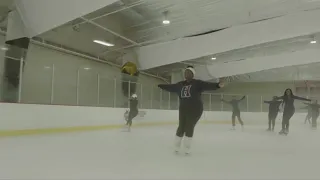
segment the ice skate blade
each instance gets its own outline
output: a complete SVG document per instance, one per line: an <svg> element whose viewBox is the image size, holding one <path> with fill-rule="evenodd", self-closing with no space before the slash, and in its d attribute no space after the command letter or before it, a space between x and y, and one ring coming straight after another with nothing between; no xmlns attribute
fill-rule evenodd
<svg viewBox="0 0 320 180"><path fill-rule="evenodd" d="M289 134L285 133L279 133L279 135L283 136L287 136Z"/></svg>
<svg viewBox="0 0 320 180"><path fill-rule="evenodd" d="M127 129L123 129L122 132L131 132L131 130Z"/></svg>

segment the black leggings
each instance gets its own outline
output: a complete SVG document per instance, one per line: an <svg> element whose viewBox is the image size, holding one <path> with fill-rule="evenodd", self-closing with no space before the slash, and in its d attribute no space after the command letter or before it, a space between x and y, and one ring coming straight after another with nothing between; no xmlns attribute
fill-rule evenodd
<svg viewBox="0 0 320 180"><path fill-rule="evenodd" d="M295 109L285 109L283 113L282 124L282 130L289 130L289 122L291 118L294 114L295 113Z"/></svg>
<svg viewBox="0 0 320 180"><path fill-rule="evenodd" d="M136 110L130 110L128 117L128 120L126 124L130 126L132 125L132 120L138 115L138 111Z"/></svg>
<svg viewBox="0 0 320 180"><path fill-rule="evenodd" d="M240 115L240 111L233 111L232 114L232 125L235 126L235 118L237 117L238 120L241 125L245 125L244 124L242 120Z"/></svg>
<svg viewBox="0 0 320 180"><path fill-rule="evenodd" d="M176 132L176 136L181 137L185 136L184 135L188 137L193 137L194 131L194 129L197 123L201 117L203 112L203 109L194 109L190 111L179 110L179 125Z"/></svg>
<svg viewBox="0 0 320 180"><path fill-rule="evenodd" d="M312 116L312 127L315 128L317 127L317 120L319 116L319 113L313 113Z"/></svg>
<svg viewBox="0 0 320 180"><path fill-rule="evenodd" d="M268 120L269 129L274 129L275 125L275 121L278 114L278 112L269 112L268 117L269 122Z"/></svg>
<svg viewBox="0 0 320 180"><path fill-rule="evenodd" d="M308 120L309 124L311 124L310 120L312 117L311 113L308 113L305 119L305 124Z"/></svg>

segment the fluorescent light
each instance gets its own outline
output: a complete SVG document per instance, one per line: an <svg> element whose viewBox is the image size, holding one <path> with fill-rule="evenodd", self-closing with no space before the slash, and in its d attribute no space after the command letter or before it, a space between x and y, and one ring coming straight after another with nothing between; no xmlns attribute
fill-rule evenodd
<svg viewBox="0 0 320 180"><path fill-rule="evenodd" d="M214 60L218 59L215 57L210 58L213 60Z"/></svg>
<svg viewBox="0 0 320 180"><path fill-rule="evenodd" d="M87 70L90 70L92 68L87 67L83 69Z"/></svg>
<svg viewBox="0 0 320 180"><path fill-rule="evenodd" d="M43 67L46 69L50 69L52 67L48 66Z"/></svg>
<svg viewBox="0 0 320 180"><path fill-rule="evenodd" d="M94 40L93 42L106 46L111 47L115 45L107 42L106 42L98 40Z"/></svg>
<svg viewBox="0 0 320 180"><path fill-rule="evenodd" d="M169 20L163 20L163 24L167 25L171 23L170 22Z"/></svg>
<svg viewBox="0 0 320 180"><path fill-rule="evenodd" d="M318 41L314 40L310 42L312 44L316 44L317 42Z"/></svg>
<svg viewBox="0 0 320 180"><path fill-rule="evenodd" d="M10 50L6 47L1 47L1 50L5 51Z"/></svg>

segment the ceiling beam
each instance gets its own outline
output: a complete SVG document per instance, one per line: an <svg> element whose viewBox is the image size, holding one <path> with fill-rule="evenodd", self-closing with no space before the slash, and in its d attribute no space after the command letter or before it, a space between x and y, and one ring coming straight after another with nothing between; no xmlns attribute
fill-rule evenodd
<svg viewBox="0 0 320 180"><path fill-rule="evenodd" d="M137 46L141 46L140 44L124 36L120 35L120 34L113 31L108 28L101 25L91 20L84 17L80 17L80 18L89 23L99 28L103 29L103 30L108 32L114 35L115 36L116 36L133 44Z"/></svg>
<svg viewBox="0 0 320 180"><path fill-rule="evenodd" d="M139 1L139 2L132 4L123 6L123 7L114 11L109 12L96 17L89 19L92 21L105 17L106 17L113 14L118 13L125 10L130 9L132 8L143 4L147 2L145 1ZM81 25L87 23L87 21L81 21L83 22L73 24L74 26Z"/></svg>
<svg viewBox="0 0 320 180"><path fill-rule="evenodd" d="M29 37L33 37L55 28L59 26L77 18L85 15L92 12L116 2L118 0L97 0L93 1L83 0L67 0L63 1L53 0L27 0L29 1L21 0L14 0L15 6L16 4L16 9L19 13L26 28L28 33L27 33Z"/></svg>
<svg viewBox="0 0 320 180"><path fill-rule="evenodd" d="M222 77L239 75L263 71L273 69L294 66L303 65L320 62L320 54L319 47L315 46L314 48L295 52L269 56L252 58L241 61L235 61L227 63L218 63L211 65L207 66L207 71L210 76L218 78Z"/></svg>
<svg viewBox="0 0 320 180"><path fill-rule="evenodd" d="M272 42L320 32L320 25L319 20L320 14L320 10L315 10L313 11L306 11L288 15L269 20L236 26L215 33L194 37L184 38L172 41L140 47L138 50L139 61L142 69L147 69L183 61L185 61L228 51L252 46L264 43Z"/></svg>

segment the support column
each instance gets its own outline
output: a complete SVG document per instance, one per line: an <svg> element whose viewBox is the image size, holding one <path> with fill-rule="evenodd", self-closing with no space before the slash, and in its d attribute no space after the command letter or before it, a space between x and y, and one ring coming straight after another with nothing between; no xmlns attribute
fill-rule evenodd
<svg viewBox="0 0 320 180"><path fill-rule="evenodd" d="M29 46L30 40L27 35L25 28L20 16L16 11L9 12L8 21L8 25L6 37L6 44L8 48L5 54L4 63L4 69L3 84L1 98L3 101L8 102L17 103L20 98L19 95L20 77L23 76L19 74L23 71L24 64L25 66L26 53ZM23 64L21 66L21 60ZM21 91L23 92L23 87Z"/></svg>

